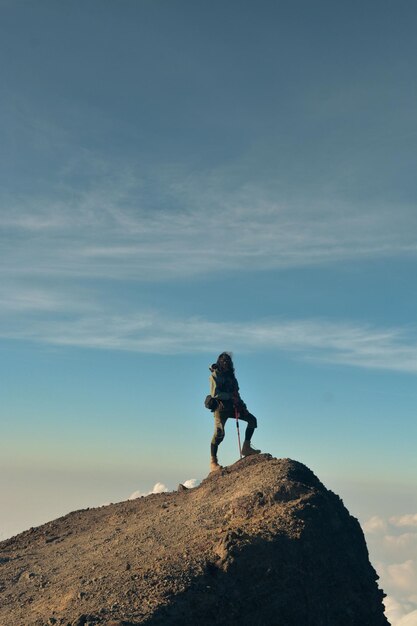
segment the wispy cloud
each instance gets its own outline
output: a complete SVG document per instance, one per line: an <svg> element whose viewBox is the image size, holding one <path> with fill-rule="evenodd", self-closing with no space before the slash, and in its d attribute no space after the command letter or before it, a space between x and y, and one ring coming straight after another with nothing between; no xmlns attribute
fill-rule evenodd
<svg viewBox="0 0 417 626"><path fill-rule="evenodd" d="M360 367L391 370L416 373L417 369L417 347L415 339L403 329L393 328L375 328L370 326L317 319L307 320L264 319L246 322L226 322L209 320L199 317L175 318L153 311L136 312L124 315L100 312L98 304L93 312L87 310L80 314L67 312L63 315L54 315L52 319L19 315L7 317L0 332L3 338L35 341L55 345L119 350L158 354L184 354L213 352L226 345L242 352L271 351L281 351L300 359Z"/></svg>
<svg viewBox="0 0 417 626"><path fill-rule="evenodd" d="M1 266L0 308L3 312L1 336L65 346L78 346L165 354L199 352L210 352L223 345L242 351L273 350L286 351L299 358L354 366L416 372L416 340L405 328L383 328L323 320L260 319L243 323L233 323L194 317L177 318L153 311L124 309L115 305L117 298L99 299L108 280L133 281L167 281L234 271L239 272L333 263L337 261L415 254L417 249L413 226L417 217L410 207L366 207L349 205L339 197L324 193L322 198L290 197L246 184L232 189L225 183L225 174L212 173L194 178L178 169L140 177L130 167L120 168L114 174L101 162L89 166L88 185L70 186L71 171L49 196L4 198L0 202L0 233L4 260Z"/></svg>
<svg viewBox="0 0 417 626"><path fill-rule="evenodd" d="M81 288L72 288L70 291L58 286L32 285L16 281L15 283L3 282L0 286L0 316L35 313L66 313L73 314L75 311L84 312L95 310L96 306L92 300L91 295L85 290Z"/></svg>
<svg viewBox="0 0 417 626"><path fill-rule="evenodd" d="M61 184L48 196L38 197L2 198L0 205L0 227L5 234L3 244L8 263L1 266L1 274L12 276L67 276L81 278L100 278L150 280L162 280L230 271L258 270L308 266L352 259L409 255L417 252L413 228L417 220L414 210L406 206L356 206L324 190L313 197L291 197L270 189L246 185L229 190L223 176L213 174L192 179L185 173L162 172L151 179L142 179L128 168L105 176L99 167L88 188Z"/></svg>

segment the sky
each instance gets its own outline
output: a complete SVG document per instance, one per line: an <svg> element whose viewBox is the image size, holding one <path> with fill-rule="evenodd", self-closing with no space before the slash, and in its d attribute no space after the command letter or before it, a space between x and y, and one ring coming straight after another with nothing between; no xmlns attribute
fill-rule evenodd
<svg viewBox="0 0 417 626"><path fill-rule="evenodd" d="M4 538L73 510L122 500L190 480L192 486L207 475L213 420L203 403L208 390L209 366L224 349L232 351L242 396L260 424L252 443L277 457L289 457L307 464L329 488L337 492L364 527L372 561L388 594L387 613L394 626L417 626L417 539L416 442L417 302L415 282L417 249L416 170L416 9L415 1L249 0L94 0L73 2L0 0L0 349L1 434L0 449L0 537ZM231 464L239 458L235 428L231 423L219 452L220 463Z"/></svg>

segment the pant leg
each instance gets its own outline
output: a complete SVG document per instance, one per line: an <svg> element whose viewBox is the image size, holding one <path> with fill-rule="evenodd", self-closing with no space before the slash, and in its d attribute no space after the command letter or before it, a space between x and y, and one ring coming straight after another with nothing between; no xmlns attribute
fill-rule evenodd
<svg viewBox="0 0 417 626"><path fill-rule="evenodd" d="M218 447L224 438L225 432L225 424L229 416L228 412L217 410L214 413L214 433L211 442L211 456L216 456L217 454Z"/></svg>
<svg viewBox="0 0 417 626"><path fill-rule="evenodd" d="M245 409L240 411L239 418L241 420L247 422L247 425L245 433L245 441L251 442L250 441L254 431L257 427L257 420L255 416L250 413L247 409Z"/></svg>

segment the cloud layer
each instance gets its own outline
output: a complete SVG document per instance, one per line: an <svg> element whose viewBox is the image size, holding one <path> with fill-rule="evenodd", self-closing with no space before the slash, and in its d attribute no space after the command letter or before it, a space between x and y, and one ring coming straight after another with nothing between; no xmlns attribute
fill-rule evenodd
<svg viewBox="0 0 417 626"><path fill-rule="evenodd" d="M116 175L93 176L89 188L77 188L62 184L46 197L3 197L0 203L0 224L9 263L0 271L25 276L152 280L167 280L220 272L300 267L352 259L415 255L417 248L412 232L416 221L415 212L408 206L363 206L347 202L329 188L317 192L311 197L297 197L293 192L290 201L282 191L246 185L229 190L225 173L191 179L188 173L162 172L148 181L126 170Z"/></svg>
<svg viewBox="0 0 417 626"><path fill-rule="evenodd" d="M53 345L120 350L159 354L186 354L216 351L219 346L233 346L235 350L246 352L273 350L288 353L300 359L362 367L408 372L417 372L417 345L413 336L400 328L379 328L358 324L331 321L319 319L289 321L284 319L262 319L246 322L219 322L197 317L175 318L155 312L139 312L122 315L108 313L97 305L80 303L80 312L76 311L77 305L75 299L64 315L60 315L53 295L37 293L32 301L33 306L32 315L27 315L32 294L15 297L16 307L15 316L4 316L0 334L3 338L35 341ZM49 305L54 315L45 319L34 314L39 310L43 313ZM9 309L13 300L9 299Z"/></svg>
<svg viewBox="0 0 417 626"><path fill-rule="evenodd" d="M47 196L0 197L0 235L5 261L1 265L0 310L1 338L36 341L56 345L125 350L161 354L207 352L225 345L244 351L271 349L289 352L299 358L356 366L415 372L417 368L416 340L406 328L383 328L317 319L260 319L233 323L194 317L175 318L160 311L127 309L112 292L114 281L128 282L130 291L148 281L167 283L192 277L229 273L300 267L351 260L415 255L417 250L413 227L417 215L406 205L372 207L349 204L329 188L319 191L311 198L292 195L289 201L283 191L246 184L239 187L227 182L227 172L213 172L193 178L186 172L168 168L141 176L130 168L118 169L114 175L106 163L86 164L88 185L71 185L72 170Z"/></svg>
<svg viewBox="0 0 417 626"><path fill-rule="evenodd" d="M385 519L374 515L363 525L372 561L381 579L381 586L387 595L384 601L387 616L392 626L417 626L417 514L408 514Z"/></svg>
<svg viewBox="0 0 417 626"><path fill-rule="evenodd" d="M156 494L163 493L168 491L168 487L166 487L163 483L159 482L157 482L151 490L147 492L137 491L133 492L129 497L128 500L132 500L152 494Z"/></svg>
<svg viewBox="0 0 417 626"><path fill-rule="evenodd" d="M145 496L152 494L156 494L163 493L169 491L168 487L163 483L157 482L149 492L136 491L131 494L128 499L133 500ZM194 478L184 481L183 485L189 489L196 487L200 481Z"/></svg>

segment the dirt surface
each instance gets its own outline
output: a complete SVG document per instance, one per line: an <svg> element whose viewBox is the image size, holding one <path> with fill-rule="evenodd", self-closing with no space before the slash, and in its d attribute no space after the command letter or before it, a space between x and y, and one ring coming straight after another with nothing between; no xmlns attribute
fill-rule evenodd
<svg viewBox="0 0 417 626"><path fill-rule="evenodd" d="M0 626L64 626L195 625L360 626L379 626L389 624L383 614L382 595L376 584L376 574L369 562L365 541L359 523L347 511L339 497L327 490L306 466L288 459L275 459L266 454L247 458L210 476L194 489L179 488L176 492L157 494L99 508L78 511L0 543Z"/></svg>

